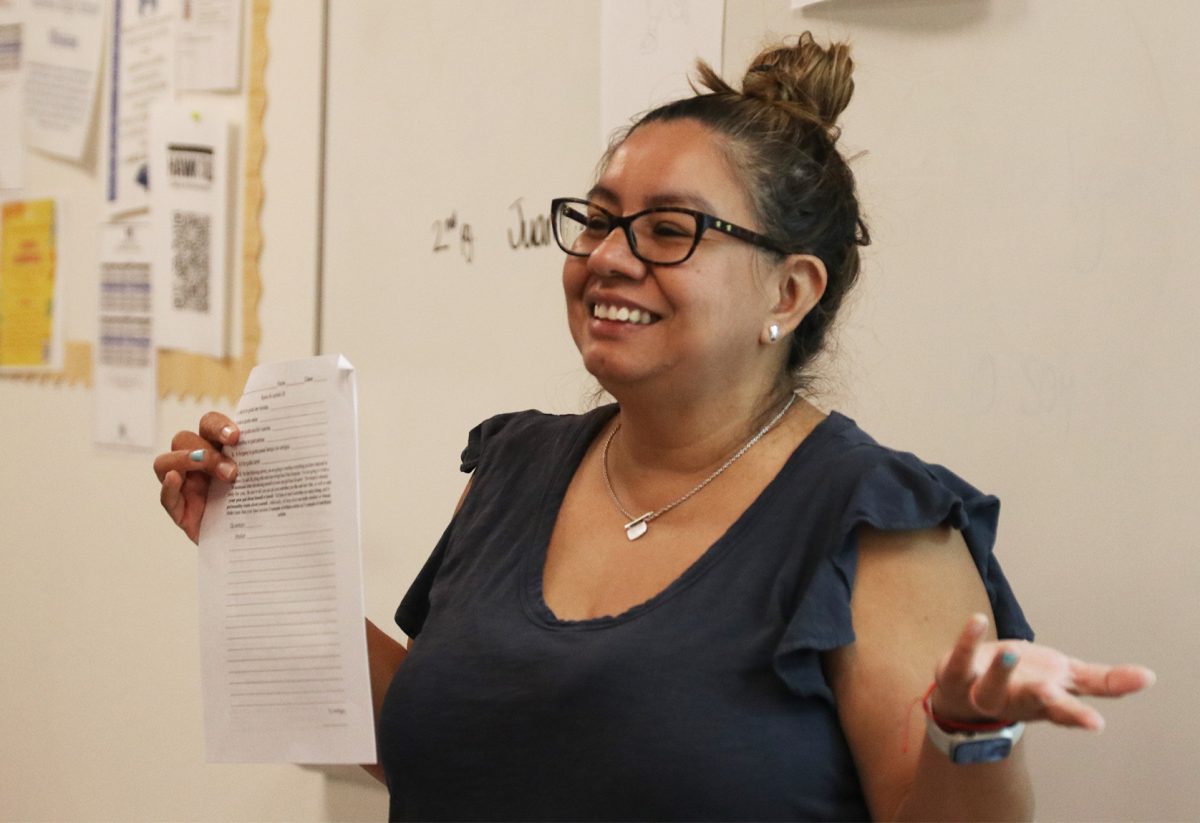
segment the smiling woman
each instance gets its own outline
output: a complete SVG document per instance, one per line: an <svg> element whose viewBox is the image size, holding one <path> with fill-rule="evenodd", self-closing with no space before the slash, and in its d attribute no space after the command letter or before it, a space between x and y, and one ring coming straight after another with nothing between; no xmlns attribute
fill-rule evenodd
<svg viewBox="0 0 1200 823"><path fill-rule="evenodd" d="M987 819L1029 816L1032 804L1019 741L1025 721L1098 728L1101 718L1078 695L1118 696L1147 686L1154 676L1142 667L1087 664L1032 642L1032 633L992 551L999 503L949 471L880 445L842 414L820 410L797 390L858 270L858 248L868 241L851 174L837 149L837 118L850 99L852 66L846 45L821 46L807 36L760 54L737 90L700 66L705 92L650 112L612 146L587 197L554 200L550 225L565 254L562 277L569 328L586 368L617 401L581 415L502 414L470 431L461 467L473 475L455 516L397 610L396 622L414 642L408 654L373 626L370 633L381 757L395 819ZM165 508L191 534L197 526L208 476L220 468L216 445L237 441L236 426L215 413L156 460ZM910 713L924 693L927 719Z"/></svg>
<svg viewBox="0 0 1200 823"><path fill-rule="evenodd" d="M667 380L655 390L681 400L697 392L727 397L729 391L757 393L752 402L776 406L786 387L779 386L780 363L774 362L787 348L769 352L758 343L767 317L787 331L796 327L824 290L825 270L820 260L804 254L786 255L779 243L748 227L759 222L747 193L715 133L691 117L649 123L633 131L611 155L588 200L555 200L554 223L560 244L569 253L563 274L571 332L587 367L611 393L621 384L653 377ZM611 315L625 309L653 322L627 325Z"/></svg>

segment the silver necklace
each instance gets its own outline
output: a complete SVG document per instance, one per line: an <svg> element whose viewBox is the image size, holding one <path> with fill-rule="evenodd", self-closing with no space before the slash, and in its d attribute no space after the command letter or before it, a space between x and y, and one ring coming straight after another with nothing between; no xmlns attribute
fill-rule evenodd
<svg viewBox="0 0 1200 823"><path fill-rule="evenodd" d="M635 541L647 532L649 523L688 500L704 488L729 468L774 427L784 416L796 400L797 395L793 393L781 410L723 464L695 487L679 498L657 510L636 517L623 506L613 487L608 470L608 456L611 442L621 427L620 422L615 426L605 441L602 454L602 468L604 480L609 494L618 509L629 521L624 526L628 541Z"/></svg>

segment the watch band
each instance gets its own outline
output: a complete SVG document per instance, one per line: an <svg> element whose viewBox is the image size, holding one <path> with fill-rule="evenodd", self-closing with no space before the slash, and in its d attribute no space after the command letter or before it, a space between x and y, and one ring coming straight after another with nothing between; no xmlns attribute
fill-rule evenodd
<svg viewBox="0 0 1200 823"><path fill-rule="evenodd" d="M938 725L932 716L926 715L926 730L929 741L956 764L990 763L1006 759L1023 734L1025 723L1019 722L997 729L982 731L947 731Z"/></svg>

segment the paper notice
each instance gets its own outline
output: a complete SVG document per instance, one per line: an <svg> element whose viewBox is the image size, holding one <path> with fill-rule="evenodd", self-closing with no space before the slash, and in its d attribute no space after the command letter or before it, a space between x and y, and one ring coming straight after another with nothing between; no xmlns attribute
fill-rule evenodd
<svg viewBox="0 0 1200 823"><path fill-rule="evenodd" d="M24 147L21 118L11 114L22 111L23 105L21 78L21 43L22 27L11 6L0 0L0 112L9 112L7 116L0 118L0 189L14 189L23 187L24 171Z"/></svg>
<svg viewBox="0 0 1200 823"><path fill-rule="evenodd" d="M61 367L63 354L62 325L64 283L57 271L57 248L58 228L56 201L52 199L9 200L0 204L0 371L47 370Z"/></svg>
<svg viewBox="0 0 1200 823"><path fill-rule="evenodd" d="M109 66L112 87L109 102L108 176L106 197L113 214L147 209L149 205L149 114L157 104L172 99L173 88L172 67L173 25L178 4L161 2L149 3L138 0L118 0L114 3Z"/></svg>
<svg viewBox="0 0 1200 823"><path fill-rule="evenodd" d="M104 29L104 4L98 0L32 0L29 6L28 24L22 46L27 59L24 92L26 133L29 144L44 151L75 161L82 160L93 117Z"/></svg>
<svg viewBox="0 0 1200 823"><path fill-rule="evenodd" d="M257 367L251 373L235 417L241 431L240 443L228 451L239 465L235 484L213 483L199 540L202 671L208 760L215 762L367 763L375 762L374 723L366 649L360 549L356 405L353 367L341 356L326 356Z"/></svg>
<svg viewBox="0 0 1200 823"><path fill-rule="evenodd" d="M147 220L102 224L99 272L99 332L94 361L94 443L148 449L156 445L156 359L152 328L150 227Z"/></svg>
<svg viewBox="0 0 1200 823"><path fill-rule="evenodd" d="M217 357L228 355L229 292L228 288L229 186L231 170L231 123L214 113L175 105L162 105L151 114L150 175L151 179L152 227L158 245L153 265L156 340L159 347L185 350Z"/></svg>
<svg viewBox="0 0 1200 823"><path fill-rule="evenodd" d="M182 91L237 91L240 87L240 66L242 5L241 0L185 0L176 34L176 89Z"/></svg>

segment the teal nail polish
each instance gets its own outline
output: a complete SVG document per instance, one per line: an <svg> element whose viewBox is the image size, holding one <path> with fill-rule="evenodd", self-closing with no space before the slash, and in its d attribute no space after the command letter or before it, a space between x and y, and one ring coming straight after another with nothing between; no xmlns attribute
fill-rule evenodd
<svg viewBox="0 0 1200 823"><path fill-rule="evenodd" d="M201 462L204 460L205 452L203 449L198 449L191 452L189 456L192 461L197 462Z"/></svg>
<svg viewBox="0 0 1200 823"><path fill-rule="evenodd" d="M1001 655L1001 663L1004 668L1009 669L1013 668L1016 664L1018 662L1019 656L1015 651L1007 650Z"/></svg>

